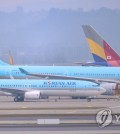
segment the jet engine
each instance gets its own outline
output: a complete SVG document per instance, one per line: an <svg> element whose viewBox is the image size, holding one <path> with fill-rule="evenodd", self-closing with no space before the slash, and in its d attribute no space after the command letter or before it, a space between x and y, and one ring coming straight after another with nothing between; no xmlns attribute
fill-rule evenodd
<svg viewBox="0 0 120 134"><path fill-rule="evenodd" d="M28 91L30 92L26 92L24 95L24 98L27 99L31 99L36 100L40 99L41 95L40 91Z"/></svg>
<svg viewBox="0 0 120 134"><path fill-rule="evenodd" d="M112 95L110 96L115 95L120 95L120 85L116 83L102 83L100 86L106 89L106 92L102 94L105 95Z"/></svg>

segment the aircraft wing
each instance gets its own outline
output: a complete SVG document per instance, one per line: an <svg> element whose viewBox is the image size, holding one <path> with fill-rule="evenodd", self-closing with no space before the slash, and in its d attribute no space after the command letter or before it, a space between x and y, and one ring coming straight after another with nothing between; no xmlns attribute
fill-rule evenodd
<svg viewBox="0 0 120 134"><path fill-rule="evenodd" d="M30 73L23 69L24 68L19 68L20 71L25 74L29 76L40 77L38 78L49 79L57 79L70 80L81 80L90 81L98 84L97 80L96 82L95 79L88 78L84 78L69 76L61 75L57 75L43 74L38 74Z"/></svg>
<svg viewBox="0 0 120 134"><path fill-rule="evenodd" d="M23 90L10 88L0 88L0 91L8 93L14 96L15 95L19 95L17 94L22 95L26 92Z"/></svg>
<svg viewBox="0 0 120 134"><path fill-rule="evenodd" d="M30 73L23 69L24 68L19 68L20 71L25 74L31 76L33 76L46 79L57 79L72 80L81 80L86 81L93 82L97 84L101 84L103 82L112 83L116 83L120 84L120 81L111 79L103 79L89 78L78 77L70 76L60 75L56 75L42 74L38 74Z"/></svg>

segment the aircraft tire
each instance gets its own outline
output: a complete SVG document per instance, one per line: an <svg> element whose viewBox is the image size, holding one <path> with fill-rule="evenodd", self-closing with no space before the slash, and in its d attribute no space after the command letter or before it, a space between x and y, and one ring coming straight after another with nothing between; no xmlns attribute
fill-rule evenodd
<svg viewBox="0 0 120 134"><path fill-rule="evenodd" d="M80 97L73 97L72 95L72 99L80 99Z"/></svg>
<svg viewBox="0 0 120 134"><path fill-rule="evenodd" d="M23 102L24 101L24 97L18 96L14 98L14 102Z"/></svg>
<svg viewBox="0 0 120 134"><path fill-rule="evenodd" d="M18 101L17 98L14 98L14 102L17 102Z"/></svg>
<svg viewBox="0 0 120 134"><path fill-rule="evenodd" d="M91 102L91 99L89 98L88 97L87 102Z"/></svg>

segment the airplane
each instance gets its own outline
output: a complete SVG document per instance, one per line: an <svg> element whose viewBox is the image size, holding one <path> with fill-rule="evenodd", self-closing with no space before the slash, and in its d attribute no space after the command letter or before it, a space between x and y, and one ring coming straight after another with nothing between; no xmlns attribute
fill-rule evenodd
<svg viewBox="0 0 120 134"><path fill-rule="evenodd" d="M8 65L6 66L10 65L6 63L1 60L0 61L0 66L5 66ZM1 91L0 92L0 96L3 96L10 95Z"/></svg>
<svg viewBox="0 0 120 134"><path fill-rule="evenodd" d="M6 63L1 60L0 61L0 66L2 66L6 65L4 66L8 65L10 65Z"/></svg>
<svg viewBox="0 0 120 134"><path fill-rule="evenodd" d="M53 79L75 79L80 80L82 78L103 79L112 79L113 82L113 79L120 79L120 67L95 67L89 66L91 67L77 66L27 66L11 65L9 66L0 66L0 78L10 78L11 75L14 78L18 78L16 79L23 78L30 78Z"/></svg>
<svg viewBox="0 0 120 134"><path fill-rule="evenodd" d="M4 66L8 65L6 66L13 65L14 65L13 58L11 52L9 50L9 64L1 60L0 61L0 66L3 66L6 65Z"/></svg>
<svg viewBox="0 0 120 134"><path fill-rule="evenodd" d="M0 91L2 91L9 95L14 96L14 101L17 102L27 100L37 100L39 99L43 96L70 96L85 97L89 99L90 96L95 96L103 94L104 95L116 95L120 94L120 88L118 89L117 90L115 85L115 87L110 89L108 86L100 85L99 83L95 82L84 81L72 80L30 80L32 79L26 80L15 80L7 79L9 80L3 79L1 80L0 81Z"/></svg>
<svg viewBox="0 0 120 134"><path fill-rule="evenodd" d="M12 66L0 66L0 74L1 78L6 78L10 77L23 79L24 78L32 78L43 80L64 80L76 80L81 81L92 82L96 83L96 82L104 88L106 89L106 88L110 90L111 92L114 91L116 92L116 95L119 91L120 87L120 67L93 67L73 66L14 66L10 65ZM4 89L3 92L5 91ZM76 95L75 98L77 97ZM25 81L24 79L23 81ZM18 87L17 85L16 87ZM59 95L60 97L60 94Z"/></svg>
<svg viewBox="0 0 120 134"><path fill-rule="evenodd" d="M9 62L10 64L7 63L1 60L0 61L0 66L7 66L15 64L13 63L13 59L10 51L9 52L9 57L10 55ZM7 93L0 91L0 96L9 96L9 93Z"/></svg>
<svg viewBox="0 0 120 134"><path fill-rule="evenodd" d="M96 82L101 85L102 83L102 87L108 88L112 91L113 90L117 92L120 88L120 67L95 67L73 66L14 66L10 65L12 66L3 66L5 67L0 66L0 74L1 78L8 78L10 77L23 79L25 78L30 79L32 78L46 80L44 79L50 80L55 79L61 80L59 79L66 80L75 80L91 82ZM79 97L75 97L76 100ZM72 98L74 99L74 95ZM46 97L48 97L47 95Z"/></svg>
<svg viewBox="0 0 120 134"><path fill-rule="evenodd" d="M84 31L86 38L86 39L88 43L93 57L95 62L89 62L82 65L87 65L87 66L91 65L96 66L118 66L116 67L120 66L120 57L118 53L117 55L117 53L103 38L96 32L92 26L88 25L83 25L82 27Z"/></svg>

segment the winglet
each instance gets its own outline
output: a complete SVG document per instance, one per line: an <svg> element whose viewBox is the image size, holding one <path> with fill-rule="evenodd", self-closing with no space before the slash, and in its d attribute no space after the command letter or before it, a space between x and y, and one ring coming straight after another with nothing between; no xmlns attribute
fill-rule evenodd
<svg viewBox="0 0 120 134"><path fill-rule="evenodd" d="M29 74L27 71L22 68L20 68L18 69L22 72L20 73L23 73L27 75Z"/></svg>

